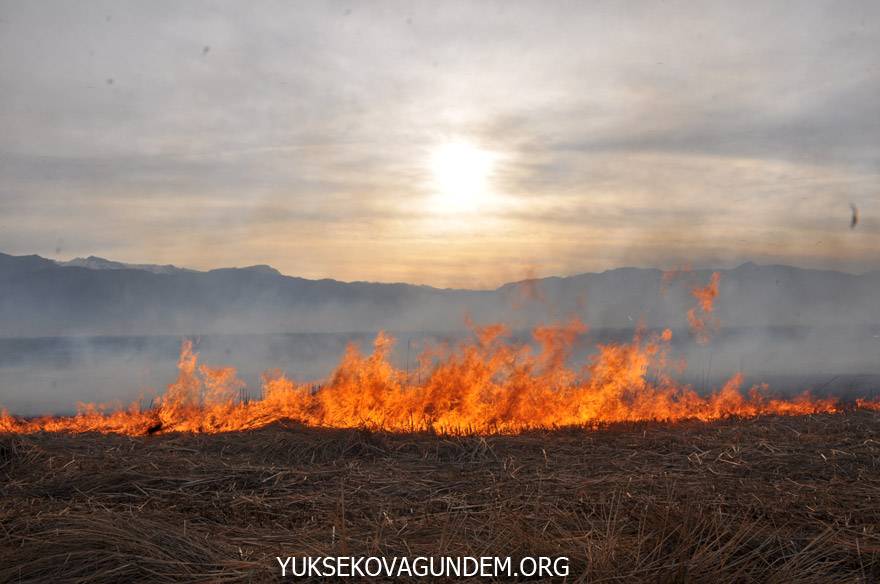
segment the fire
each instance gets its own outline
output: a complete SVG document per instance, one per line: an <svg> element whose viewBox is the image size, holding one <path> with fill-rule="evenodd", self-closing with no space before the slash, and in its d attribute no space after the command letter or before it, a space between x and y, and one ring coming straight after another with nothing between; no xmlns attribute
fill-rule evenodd
<svg viewBox="0 0 880 584"><path fill-rule="evenodd" d="M676 421L685 419L712 420L730 416L793 415L840 411L842 407L835 399L816 399L806 393L793 399L774 399L767 396L766 387L760 386L741 392L742 376L738 374L707 396L674 381L668 372L671 331L650 333L640 329L629 343L598 345L598 351L578 368L568 367L575 340L588 329L579 319L533 329L536 347L508 342L504 325L474 327L472 339L452 348L431 348L421 356L428 373L417 383L389 360L394 340L382 332L376 337L372 353L364 355L352 344L329 379L322 386L296 382L280 372L264 373L261 399L245 402L235 399L242 384L233 368L200 366L191 342L184 341L178 364L178 377L151 409L133 404L125 409L108 410L95 405L83 405L76 416L24 419L0 413L0 432L95 432L138 435L175 431L208 433L254 429L282 420L294 420L311 426L379 428L399 432L423 430L449 432L506 433L529 429L643 420ZM718 286L714 277L705 296L710 307ZM880 401L862 401L858 407L880 409Z"/></svg>
<svg viewBox="0 0 880 584"><path fill-rule="evenodd" d="M718 294L718 287L721 275L717 272L713 272L710 281L705 287L696 287L691 290L691 294L697 301L697 306L688 310L687 317L691 330L696 336L699 344L707 344L713 331L718 329L719 325L717 318L712 317L715 299Z"/></svg>

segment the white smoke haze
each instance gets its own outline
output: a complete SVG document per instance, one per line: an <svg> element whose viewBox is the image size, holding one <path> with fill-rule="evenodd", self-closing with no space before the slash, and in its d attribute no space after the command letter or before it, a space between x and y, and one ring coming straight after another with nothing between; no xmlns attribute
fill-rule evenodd
<svg viewBox="0 0 880 584"><path fill-rule="evenodd" d="M787 267L746 265L720 273L707 342L689 328L686 313L697 304L693 290L712 281L712 272L626 269L574 277L524 280L492 291L439 290L399 285L320 283L292 280L266 268L203 273L195 272L153 273L148 265L138 270L66 267L37 259L40 270L6 274L7 289L0 310L4 331L19 331L0 339L0 403L17 415L72 413L79 401L123 406L136 400L145 406L175 378L178 353L183 339L193 340L204 364L234 366L248 386L242 397L259 398L263 372L279 369L295 380L322 383L330 376L350 342L368 354L377 331L386 329L397 341L391 357L394 366L426 378L430 368L420 369L417 358L424 349L444 344L453 347L473 336L468 327L499 322L507 324L510 343L535 345L531 328L578 318L591 327L576 340L568 362L573 371L585 366L600 344L629 342L639 326L651 330L672 329L671 356L687 363L674 377L703 393L716 389L737 372L743 373L746 386L767 383L773 391L788 395L810 390L818 395L873 396L880 387L880 305L874 292L880 276L799 270ZM107 294L107 278L128 292L94 303L93 294ZM29 313L25 299L34 301L35 313ZM17 299L11 292L31 284ZM32 259L7 257L12 263ZM55 307L47 316L43 306Z"/></svg>
<svg viewBox="0 0 880 584"><path fill-rule="evenodd" d="M397 336L394 363L405 367L408 346L467 336L466 322L505 322L524 343L532 326L579 317L589 326L572 359L581 363L601 340L628 340L637 326L673 329L673 350L689 363L680 377L702 392L741 369L748 384L766 381L781 391L867 392L877 390L880 365L880 43L880 4L870 1L744 2L452 2L298 3L46 1L0 0L0 252L61 260L102 256L128 265L108 266L93 258L60 266L2 256L0 270L0 405L22 414L71 412L77 401L123 402L161 391L172 378L181 339L194 338L205 363L235 365L254 393L264 369L281 368L299 380L328 376L350 340L365 348L380 328ZM483 193L438 192L431 164L437 153L461 144L492 164L475 182L487 184ZM714 269L722 273L710 343L699 345L687 325L692 286L705 285ZM661 271L691 265L664 293ZM169 264L198 271L149 268L140 264ZM467 156L450 170L467 175ZM859 223L851 227L851 205L858 209Z"/></svg>

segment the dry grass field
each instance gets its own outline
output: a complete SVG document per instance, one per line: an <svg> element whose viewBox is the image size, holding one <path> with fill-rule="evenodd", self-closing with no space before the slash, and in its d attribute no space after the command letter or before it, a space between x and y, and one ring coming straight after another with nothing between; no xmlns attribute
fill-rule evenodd
<svg viewBox="0 0 880 584"><path fill-rule="evenodd" d="M856 411L837 414L698 422L628 424L529 433L513 436L447 436L312 429L286 423L251 432L210 435L173 434L144 437L90 434L0 435L0 582L262 582L280 579L275 555L497 556L562 555L570 557L570 582L880 582L880 412Z"/></svg>

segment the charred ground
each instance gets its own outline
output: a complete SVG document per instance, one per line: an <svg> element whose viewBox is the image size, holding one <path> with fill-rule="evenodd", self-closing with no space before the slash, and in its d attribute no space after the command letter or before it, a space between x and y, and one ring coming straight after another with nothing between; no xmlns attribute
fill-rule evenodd
<svg viewBox="0 0 880 584"><path fill-rule="evenodd" d="M43 434L0 436L0 582L260 582L279 578L275 555L569 555L572 581L671 582L870 582L880 577L880 412L857 411L838 414L697 422L617 424L602 428L534 432L515 436L457 437L314 429L279 424L258 431L209 435L174 434L139 438L96 434Z"/></svg>

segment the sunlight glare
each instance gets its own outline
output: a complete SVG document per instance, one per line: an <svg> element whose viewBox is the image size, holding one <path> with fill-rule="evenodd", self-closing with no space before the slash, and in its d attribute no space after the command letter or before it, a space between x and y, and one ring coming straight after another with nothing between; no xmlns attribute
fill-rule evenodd
<svg viewBox="0 0 880 584"><path fill-rule="evenodd" d="M494 154L466 142L453 142L441 145L433 150L430 160L430 168L433 179L433 186L436 196L432 206L436 212L456 212L475 211L485 202L489 194L489 184L495 160Z"/></svg>

